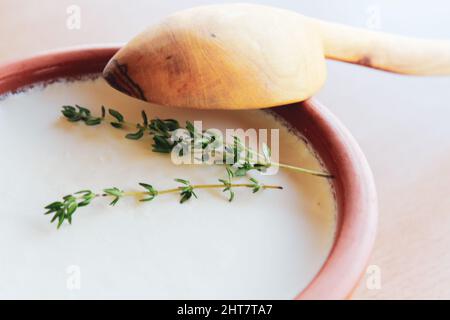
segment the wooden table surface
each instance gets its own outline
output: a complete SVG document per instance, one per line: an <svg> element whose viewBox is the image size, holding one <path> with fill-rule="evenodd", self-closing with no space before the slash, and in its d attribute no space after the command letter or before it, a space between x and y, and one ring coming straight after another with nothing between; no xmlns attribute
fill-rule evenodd
<svg viewBox="0 0 450 320"><path fill-rule="evenodd" d="M380 215L378 236L370 263L375 266L371 270L380 271L381 287L370 285L372 273L365 274L352 297L357 299L450 298L450 77L432 78L406 77L330 61L328 82L317 97L337 115L353 134L363 149L374 173L378 190ZM177 1L136 0L132 1L106 0L1 0L0 5L0 63L50 49L81 44L124 42L149 24L176 10L211 2L197 0ZM274 5L292 9L304 14L343 23L425 38L450 38L450 5L449 1L367 0L247 1ZM67 8L76 4L81 10L81 29L67 28Z"/></svg>

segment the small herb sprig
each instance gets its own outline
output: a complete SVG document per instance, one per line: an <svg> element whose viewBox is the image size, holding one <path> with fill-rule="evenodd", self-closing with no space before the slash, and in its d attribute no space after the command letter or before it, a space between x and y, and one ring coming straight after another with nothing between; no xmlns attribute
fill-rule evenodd
<svg viewBox="0 0 450 320"><path fill-rule="evenodd" d="M130 123L126 121L121 113L113 109L107 109L102 105L102 113L100 117L92 116L90 109L76 105L74 106L63 106L62 113L70 122L83 122L89 126L97 125L107 120L106 117L108 113L114 120L109 123L115 128L121 129L138 130L127 134L125 137L132 140L138 140L144 137L146 133L153 137L152 151L160 153L170 153L176 148L182 147L187 145L189 151L199 147L203 152L201 156L203 161L208 160L208 150L217 145L223 143L218 137L207 131L199 132L191 122L187 121L185 127L182 128L177 120L173 119L160 119L156 118L149 121L145 111L141 111L142 123ZM250 171L254 170L263 172L272 166L276 166L297 172L304 173L327 178L333 178L329 173L317 171L281 163L271 161L270 149L267 145L263 144L263 149L261 154L245 146L238 137L234 137L234 140L232 144L223 145L223 158L221 163L231 164L229 159L232 159L233 175L237 177L244 176ZM189 137L173 140L173 134L177 129L184 129L189 133ZM180 148L181 155L186 148ZM240 156L244 153L244 157Z"/></svg>
<svg viewBox="0 0 450 320"><path fill-rule="evenodd" d="M96 193L90 190L83 190L64 196L61 200L53 202L45 207L46 210L45 215L53 214L51 223L56 222L58 230L66 220L71 225L73 216L77 209L89 205L95 199L103 197L108 197L112 199L109 205L114 206L124 197L132 196L138 197L140 202L147 202L152 200L161 195L174 193L178 193L180 197L180 203L184 203L193 197L198 198L195 190L202 189L219 189L223 188L223 192L229 192L230 196L228 200L231 202L234 198L234 193L233 188L248 188L252 189L253 193L263 189L282 189L282 186L272 185L268 185L262 184L253 178L249 178L249 183L231 183L232 174L228 171L229 175L227 180L219 179L220 184L193 184L189 181L184 179L174 179L181 185L171 189L156 190L152 185L145 183L138 183L146 191L124 191L116 187L103 189L103 193Z"/></svg>

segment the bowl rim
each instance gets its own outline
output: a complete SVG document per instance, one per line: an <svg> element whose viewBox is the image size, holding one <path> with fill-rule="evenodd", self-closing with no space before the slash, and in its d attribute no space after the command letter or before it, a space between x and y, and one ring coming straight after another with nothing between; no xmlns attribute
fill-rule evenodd
<svg viewBox="0 0 450 320"><path fill-rule="evenodd" d="M338 209L338 223L334 243L328 257L321 268L309 284L295 299L342 299L349 298L365 271L375 239L378 213L376 191L373 176L366 158L354 138L341 122L325 107L313 98L303 102L275 108L273 110L298 128L304 128L302 133L317 152L327 168L335 177L332 182L335 190ZM17 92L24 88L40 82L48 82L60 78L75 78L90 74L100 73L113 55L119 50L120 46L93 45L54 50L4 64L0 66L0 95Z"/></svg>

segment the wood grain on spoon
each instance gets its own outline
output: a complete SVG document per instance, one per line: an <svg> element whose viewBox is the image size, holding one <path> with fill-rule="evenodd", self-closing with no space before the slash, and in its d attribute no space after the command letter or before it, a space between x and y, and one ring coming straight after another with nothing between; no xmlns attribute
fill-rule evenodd
<svg viewBox="0 0 450 320"><path fill-rule="evenodd" d="M113 87L139 99L170 106L210 109L244 109L270 107L305 100L317 92L326 81L326 70L325 57L383 70L405 74L424 75L450 74L450 43L445 41L419 40L349 27L309 18L291 11L264 6L247 4L231 4L199 7L179 12L168 17L159 24L148 29L133 39L113 57L104 70L104 76Z"/></svg>

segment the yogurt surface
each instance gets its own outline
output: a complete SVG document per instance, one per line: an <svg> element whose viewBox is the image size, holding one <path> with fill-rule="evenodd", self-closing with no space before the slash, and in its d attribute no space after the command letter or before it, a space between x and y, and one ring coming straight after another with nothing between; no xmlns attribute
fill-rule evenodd
<svg viewBox="0 0 450 320"><path fill-rule="evenodd" d="M333 192L327 180L280 169L276 175L264 176L257 172L249 174L263 183L281 185L284 190L265 190L254 194L248 189L237 189L234 201L230 203L222 190L197 190L198 197L180 205L178 195L164 195L144 204L132 198L121 199L115 207L109 206L107 199L96 199L90 206L77 209L72 225L63 225L59 231L49 221L51 217L43 215L45 206L67 194L86 189L100 192L103 188L116 187L126 190L139 190L138 182L146 182L160 189L176 187L175 178L187 179L196 184L217 183L217 179L226 177L223 166L188 165L178 166L171 162L170 155L151 152L151 136L138 141L124 139L125 132L105 124L89 127L81 123L70 123L60 115L61 106L79 104L99 114L102 105L119 110L129 122L140 122L140 112L144 109L150 118L175 118L183 124L187 121L202 120L204 128L280 129L280 162L320 170L320 163L302 139L266 111L211 111L187 110L150 105L123 95L108 86L101 78L71 82L61 81L43 87L37 86L23 92L5 97L0 102L0 298L64 298L233 299L291 299L307 286L324 263L334 240L336 210Z"/></svg>

